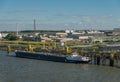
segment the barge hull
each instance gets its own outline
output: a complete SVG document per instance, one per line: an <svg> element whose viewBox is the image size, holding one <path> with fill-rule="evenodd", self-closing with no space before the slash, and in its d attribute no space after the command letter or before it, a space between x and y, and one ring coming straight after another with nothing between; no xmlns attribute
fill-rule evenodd
<svg viewBox="0 0 120 82"><path fill-rule="evenodd" d="M32 59L45 60L50 61L61 62L65 62L66 58L65 56L61 56L49 54L41 53L37 52L33 52L21 51L16 51L15 54L16 52L16 57L27 58Z"/></svg>

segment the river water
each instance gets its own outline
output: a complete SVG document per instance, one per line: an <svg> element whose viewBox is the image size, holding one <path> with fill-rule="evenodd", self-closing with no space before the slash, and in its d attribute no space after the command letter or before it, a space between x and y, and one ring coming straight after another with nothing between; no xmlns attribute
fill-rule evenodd
<svg viewBox="0 0 120 82"><path fill-rule="evenodd" d="M0 51L0 82L120 82L120 68L114 67L105 66L101 66L85 64L81 64L67 63L63 63L55 62L45 61L30 59L19 58L7 56L7 53L4 51Z"/></svg>

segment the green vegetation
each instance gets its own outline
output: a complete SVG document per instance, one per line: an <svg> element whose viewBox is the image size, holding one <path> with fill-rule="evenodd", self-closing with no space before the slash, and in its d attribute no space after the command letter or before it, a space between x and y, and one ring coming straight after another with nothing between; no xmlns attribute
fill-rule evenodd
<svg viewBox="0 0 120 82"><path fill-rule="evenodd" d="M10 40L18 40L18 37L13 33L9 33L5 38L5 39Z"/></svg>
<svg viewBox="0 0 120 82"><path fill-rule="evenodd" d="M30 45L28 44L35 45L42 45L43 43L44 42L39 42L27 41L21 41L15 40L17 41L13 40L15 41L0 41L1 44L15 44L26 45Z"/></svg>
<svg viewBox="0 0 120 82"><path fill-rule="evenodd" d="M100 39L104 40L109 39L116 39L120 40L120 36L98 36L100 37L96 36L96 38L94 35L94 39L102 40Z"/></svg>
<svg viewBox="0 0 120 82"><path fill-rule="evenodd" d="M35 32L46 33L53 33L56 32L54 33L59 32L64 32L64 30L34 30L36 31L32 30L23 30L25 31L21 31L21 33L31 33Z"/></svg>

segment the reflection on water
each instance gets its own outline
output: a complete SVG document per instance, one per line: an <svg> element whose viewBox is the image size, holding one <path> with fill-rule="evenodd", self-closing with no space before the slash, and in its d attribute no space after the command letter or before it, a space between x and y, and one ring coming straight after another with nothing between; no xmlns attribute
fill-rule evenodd
<svg viewBox="0 0 120 82"><path fill-rule="evenodd" d="M15 57L6 56L6 52L2 52L1 50L0 55L0 82L120 82L120 77L119 79L120 73L120 69L115 67L103 66L99 66L84 64L77 64L65 63L61 63L55 62L45 61L30 59L17 58Z"/></svg>

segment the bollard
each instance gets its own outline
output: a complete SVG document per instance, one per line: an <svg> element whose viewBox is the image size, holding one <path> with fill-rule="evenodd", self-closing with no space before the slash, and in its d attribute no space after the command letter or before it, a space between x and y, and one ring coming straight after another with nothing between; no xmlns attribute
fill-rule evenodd
<svg viewBox="0 0 120 82"><path fill-rule="evenodd" d="M116 60L116 64L118 64L118 60L119 60L118 54L114 54L114 59Z"/></svg>
<svg viewBox="0 0 120 82"><path fill-rule="evenodd" d="M28 51L33 51L32 46L30 45L28 45Z"/></svg>
<svg viewBox="0 0 120 82"><path fill-rule="evenodd" d="M90 60L91 60L90 64L94 63L93 62L93 57L91 53L90 55Z"/></svg>
<svg viewBox="0 0 120 82"><path fill-rule="evenodd" d="M109 66L114 66L114 53L113 51L110 55L110 61Z"/></svg>
<svg viewBox="0 0 120 82"><path fill-rule="evenodd" d="M98 53L97 58L97 65L100 65L100 55Z"/></svg>
<svg viewBox="0 0 120 82"><path fill-rule="evenodd" d="M7 46L7 50L8 56L10 54L11 50L11 46L9 45Z"/></svg>
<svg viewBox="0 0 120 82"><path fill-rule="evenodd" d="M94 63L96 66L96 62L97 58L96 60L96 54L94 54Z"/></svg>
<svg viewBox="0 0 120 82"><path fill-rule="evenodd" d="M106 63L106 56L104 54L102 57L102 65L105 65Z"/></svg>
<svg viewBox="0 0 120 82"><path fill-rule="evenodd" d="M72 53L71 52L71 51L69 47L67 45L66 48L66 54Z"/></svg>

